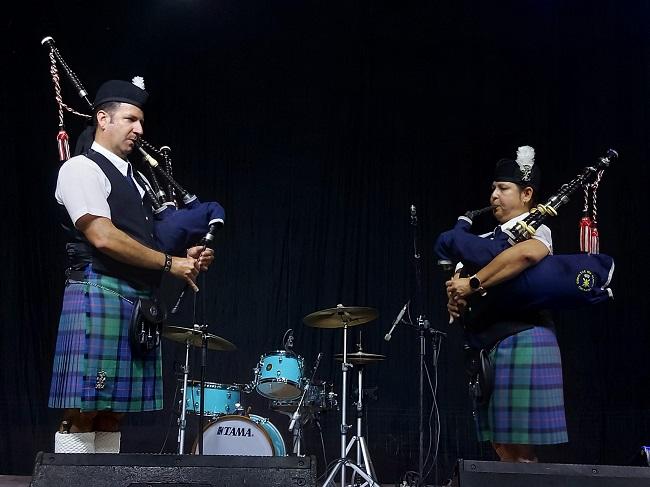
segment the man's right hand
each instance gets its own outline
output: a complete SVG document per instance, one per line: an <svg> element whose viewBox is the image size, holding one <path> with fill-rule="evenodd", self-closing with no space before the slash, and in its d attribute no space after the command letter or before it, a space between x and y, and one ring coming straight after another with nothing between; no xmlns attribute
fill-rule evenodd
<svg viewBox="0 0 650 487"><path fill-rule="evenodd" d="M450 317L450 323L452 323L455 319L459 318L464 311L467 304L467 301L461 298L454 299L450 296L448 299L447 307Z"/></svg>
<svg viewBox="0 0 650 487"><path fill-rule="evenodd" d="M199 272L199 261L191 257L182 257L172 256L172 264L170 272L173 276L186 281L193 290L194 292L198 292L199 288L194 284Z"/></svg>

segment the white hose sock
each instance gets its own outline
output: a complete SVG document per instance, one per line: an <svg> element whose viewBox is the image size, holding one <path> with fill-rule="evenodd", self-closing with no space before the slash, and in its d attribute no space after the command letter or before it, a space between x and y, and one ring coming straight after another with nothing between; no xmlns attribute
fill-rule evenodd
<svg viewBox="0 0 650 487"><path fill-rule="evenodd" d="M54 453L95 453L95 432L79 433L63 433L55 432L55 444Z"/></svg>

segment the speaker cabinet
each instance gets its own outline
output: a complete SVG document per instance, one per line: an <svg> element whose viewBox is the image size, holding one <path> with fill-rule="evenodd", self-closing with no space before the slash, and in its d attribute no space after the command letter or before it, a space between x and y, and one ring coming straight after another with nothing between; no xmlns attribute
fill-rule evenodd
<svg viewBox="0 0 650 487"><path fill-rule="evenodd" d="M183 487L229 487L242 485L254 487L316 487L316 457L259 457L245 456L122 454L56 454L39 452L36 457L31 486L36 487Z"/></svg>
<svg viewBox="0 0 650 487"><path fill-rule="evenodd" d="M459 487L632 487L648 487L650 483L650 467L601 466L570 464L516 463L466 460L458 459L452 486Z"/></svg>

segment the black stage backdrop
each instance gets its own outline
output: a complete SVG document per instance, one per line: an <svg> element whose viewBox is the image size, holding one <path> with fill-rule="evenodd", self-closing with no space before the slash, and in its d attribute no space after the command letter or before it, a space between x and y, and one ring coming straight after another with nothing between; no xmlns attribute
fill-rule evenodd
<svg viewBox="0 0 650 487"><path fill-rule="evenodd" d="M611 146L621 152L620 162L606 174L598 194L602 249L616 258L615 301L590 309L555 314L563 360L570 444L541 450L543 461L637 464L639 447L650 442L650 369L647 362L650 334L647 325L646 221L650 63L650 2L517 1L491 7L490 2L442 2L161 0L97 5L82 1L15 6L2 17L3 31L10 35L3 46L2 125L4 144L0 298L2 366L0 370L0 473L29 474L36 450L51 450L59 412L47 409L51 365L63 287L64 255L53 195L58 165L55 141L57 120L47 53L39 41L49 34L92 95L102 80L143 75L151 95L145 130L148 140L173 147L177 178L204 200L219 200L227 210L227 224L218 237L217 260L207 275L197 303L198 318L239 347L238 353L210 352L207 380L224 383L247 382L260 355L279 348L286 329L295 329L295 349L311 368L319 350L325 354L318 376L341 387L340 368L332 359L342 348L342 331L306 328L301 318L314 311L342 304L378 308L380 319L350 331L350 350L361 332L364 350L388 355L386 360L367 369L366 385L378 388L367 412L367 440L382 482L394 481L418 464L418 344L415 332L401 326L388 344L382 338L402 305L415 295L410 204L417 206L425 299L413 307L424 311L434 326L448 333L440 352L438 394L441 430L437 470L428 479L438 482L449 477L454 458L493 458L489 447L477 445L463 378L460 332L446 323L443 286L446 275L436 267L432 247L435 236L452 225L459 213L486 205L494 162L525 144L534 146L544 174L546 196ZM176 435L172 407L177 369L184 356L182 345L165 341L165 411L129 416L124 429L123 452L158 452L169 431L165 452L175 451ZM577 252L577 223L583 198L578 194L551 224L557 252ZM327 462L339 456L338 413L328 412L321 421ZM253 393L244 400L254 413L270 419L288 440L288 418L268 409L268 402ZM323 450L316 430L310 425L304 450L317 455L323 472ZM66 102L85 110L68 81L62 80ZM191 325L190 300L175 323ZM65 116L72 136L82 127L73 115ZM431 398L426 395L427 423Z"/></svg>

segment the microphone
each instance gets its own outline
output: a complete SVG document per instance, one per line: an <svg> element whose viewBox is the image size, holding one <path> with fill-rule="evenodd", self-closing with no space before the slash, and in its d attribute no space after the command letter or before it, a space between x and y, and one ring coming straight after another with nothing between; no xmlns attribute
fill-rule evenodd
<svg viewBox="0 0 650 487"><path fill-rule="evenodd" d="M410 208L411 218L411 225L416 226L417 226L417 218L416 209L415 205L412 204Z"/></svg>
<svg viewBox="0 0 650 487"><path fill-rule="evenodd" d="M293 431L294 428L296 423L300 416L299 410L301 406L298 406L292 416L289 427L289 431ZM303 392L304 393L306 393L309 387L309 384L306 384L305 388Z"/></svg>
<svg viewBox="0 0 650 487"><path fill-rule="evenodd" d="M386 341L390 341L393 332L396 327L402 319L410 302L410 299L404 306L399 313L392 326L389 332L385 335L384 340Z"/></svg>

